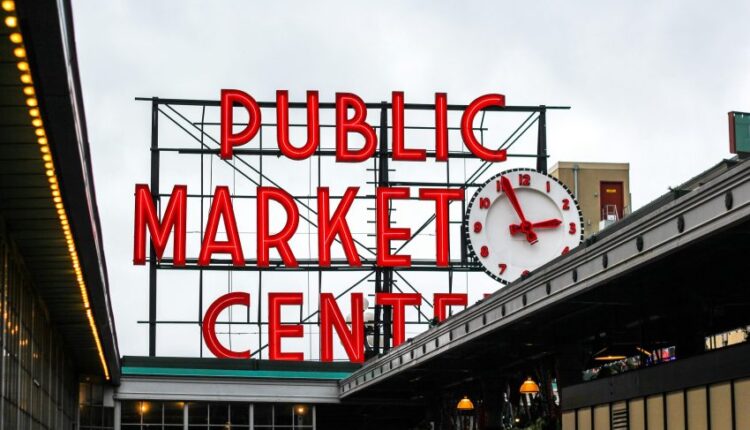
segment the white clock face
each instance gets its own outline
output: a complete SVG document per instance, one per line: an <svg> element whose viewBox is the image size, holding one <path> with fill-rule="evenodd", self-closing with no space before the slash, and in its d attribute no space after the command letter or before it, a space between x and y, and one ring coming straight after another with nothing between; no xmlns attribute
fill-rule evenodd
<svg viewBox="0 0 750 430"><path fill-rule="evenodd" d="M571 250L580 244L583 238L582 216L575 198L559 180L531 169L512 169L496 175L478 189L468 206L466 226L469 248L490 276L503 283L508 283L548 262L552 259Z"/></svg>

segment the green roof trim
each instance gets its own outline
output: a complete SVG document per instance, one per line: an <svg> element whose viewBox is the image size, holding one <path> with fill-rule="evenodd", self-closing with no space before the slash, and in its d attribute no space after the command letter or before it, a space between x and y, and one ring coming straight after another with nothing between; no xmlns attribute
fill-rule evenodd
<svg viewBox="0 0 750 430"><path fill-rule="evenodd" d="M345 372L305 371L261 370L225 369L193 368L159 367L145 367L123 366L122 371L122 375L157 376L175 376L198 377L226 377L259 378L294 379L316 379L339 380L348 377L351 373Z"/></svg>

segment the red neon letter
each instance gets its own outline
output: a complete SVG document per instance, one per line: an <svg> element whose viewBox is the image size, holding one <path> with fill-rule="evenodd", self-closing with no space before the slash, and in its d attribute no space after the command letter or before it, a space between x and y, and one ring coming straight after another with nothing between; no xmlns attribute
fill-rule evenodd
<svg viewBox="0 0 750 430"><path fill-rule="evenodd" d="M250 141L259 130L261 123L261 111L259 106L252 96L239 90L233 90L221 89L220 113L221 117L220 130L221 137L220 142L220 154L222 159L230 159L233 154L233 148L244 144ZM249 115L248 123L244 130L237 134L233 133L233 108L235 103L238 103L248 111Z"/></svg>
<svg viewBox="0 0 750 430"><path fill-rule="evenodd" d="M392 240L408 240L410 237L410 228L390 228L389 205L391 199L408 198L410 193L409 189L404 187L391 188L387 187L378 187L376 193L376 213L377 235L377 264L382 267L407 267L411 266L411 255L392 255L390 249L390 244Z"/></svg>
<svg viewBox="0 0 750 430"><path fill-rule="evenodd" d="M426 151L422 149L406 149L404 141L404 92L392 92L392 127L393 133L392 138L393 156L393 160L420 161L426 160Z"/></svg>
<svg viewBox="0 0 750 430"><path fill-rule="evenodd" d="M249 308L250 302L250 294L243 292L234 292L223 295L210 305L204 317L202 328L203 337L207 347L217 358L227 358L246 359L250 357L250 350L239 352L233 351L225 347L220 343L216 334L216 321L220 313L225 309L234 305L243 305Z"/></svg>
<svg viewBox="0 0 750 430"><path fill-rule="evenodd" d="M215 192L209 213L205 232L198 260L198 266L208 266L211 258L214 253L227 253L231 255L234 266L244 266L245 262L235 218L230 192L228 186L217 186ZM217 241L216 238L218 231L220 219L223 219L227 238L227 241Z"/></svg>
<svg viewBox="0 0 750 430"><path fill-rule="evenodd" d="M161 261L170 233L174 228L173 260L175 266L185 266L187 186L175 184L161 222L160 222L149 187L144 184L137 184L135 189L134 244L134 265L145 265L146 233L147 226L154 247L156 259Z"/></svg>
<svg viewBox="0 0 750 430"><path fill-rule="evenodd" d="M291 195L280 189L271 187L257 187L257 267L269 267L269 250L272 246L277 249L286 267L297 267L298 263L288 243L298 227L299 219L299 213L298 208ZM271 198L281 204L286 212L287 220L281 231L273 235L269 234L269 212L268 203Z"/></svg>
<svg viewBox="0 0 750 430"><path fill-rule="evenodd" d="M405 307L408 305L419 306L421 303L421 295L416 293L376 293L376 305L392 306L393 310L392 318L393 324L393 348L404 342L405 338Z"/></svg>
<svg viewBox="0 0 750 430"><path fill-rule="evenodd" d="M331 258L330 247L337 235L339 236L346 256L348 261L351 266L361 266L361 261L356 249L351 232L345 218L347 213L353 202L358 191L359 187L349 187L340 202L331 218L329 220L329 189L321 186L318 190L317 202L318 200L318 246L319 264L324 267L330 266L331 262Z"/></svg>
<svg viewBox="0 0 750 430"><path fill-rule="evenodd" d="M435 114L436 136L436 149L435 158L439 161L444 161L448 160L448 131L447 108L447 94L443 93L435 93Z"/></svg>
<svg viewBox="0 0 750 430"><path fill-rule="evenodd" d="M305 358L302 352L281 352L281 337L296 337L298 338L303 336L303 326L298 324L281 324L281 306L286 305L302 305L303 301L303 297L302 293L268 293L269 315L269 360L301 361Z"/></svg>
<svg viewBox="0 0 750 430"><path fill-rule="evenodd" d="M468 295L459 293L435 293L433 303L434 311L434 317L440 322L446 318L446 308L449 306L467 306L468 302Z"/></svg>
<svg viewBox="0 0 750 430"><path fill-rule="evenodd" d="M367 109L365 103L358 96L348 93L336 93L336 160L340 162L360 162L366 160L374 154L376 147L376 135L374 130L366 121ZM355 132L361 134L365 140L362 150L350 151L348 147L348 132ZM350 107L354 108L354 117L348 120L348 110Z"/></svg>
<svg viewBox="0 0 750 430"><path fill-rule="evenodd" d="M464 200L464 189L420 189L419 194L421 200L434 200L436 205L436 262L438 266L449 266L450 248L449 221L449 202L452 200Z"/></svg>
<svg viewBox="0 0 750 430"><path fill-rule="evenodd" d="M351 332L347 326L333 295L329 293L321 293L320 298L320 304L321 362L333 362L333 328L337 332L350 361L361 364L364 360L364 333L363 310L363 293L351 293Z"/></svg>
<svg viewBox="0 0 750 430"><path fill-rule="evenodd" d="M506 150L501 150L494 151L483 147L476 138L473 129L473 121L478 112L487 107L492 106L505 107L505 96L500 94L486 94L474 100L466 109L463 114L461 121L461 131L464 142L468 149L474 154L486 161L495 162L501 162L506 160Z"/></svg>
<svg viewBox="0 0 750 430"><path fill-rule="evenodd" d="M277 139L280 150L286 157L297 160L305 159L311 156L318 147L320 139L319 114L319 99L317 91L307 91L307 143L301 148L296 148L290 143L289 130L289 110L288 91L284 90L277 90Z"/></svg>

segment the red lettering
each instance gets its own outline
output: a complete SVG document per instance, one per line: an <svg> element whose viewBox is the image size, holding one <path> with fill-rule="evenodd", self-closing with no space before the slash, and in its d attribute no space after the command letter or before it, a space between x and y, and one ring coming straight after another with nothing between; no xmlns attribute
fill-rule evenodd
<svg viewBox="0 0 750 430"><path fill-rule="evenodd" d="M426 160L426 151L422 149L406 149L404 141L404 92L392 92L392 129L393 133L392 138L393 160L418 161L422 161Z"/></svg>
<svg viewBox="0 0 750 430"><path fill-rule="evenodd" d="M317 91L307 91L307 143L301 148L296 148L290 143L289 130L289 108L288 91L280 89L277 93L277 139L279 148L284 155L290 159L301 160L310 157L318 147L320 140L319 111L319 97Z"/></svg>
<svg viewBox="0 0 750 430"><path fill-rule="evenodd" d="M473 130L473 125L474 119L479 112L489 106L494 106L505 107L505 96L500 94L488 94L475 99L466 109L463 114L461 121L461 131L464 142L467 147L471 152L485 161L494 162L501 162L506 160L507 155L505 150L491 150L486 148L477 140Z"/></svg>
<svg viewBox="0 0 750 430"><path fill-rule="evenodd" d="M434 296L433 308L434 306L434 317L441 323L446 317L446 311L448 306L462 306L466 307L468 303L468 295L459 293L436 293Z"/></svg>
<svg viewBox="0 0 750 430"><path fill-rule="evenodd" d="M243 252L237 227L229 188L225 186L217 186L215 192L209 214L205 232L198 260L198 265L202 266L206 266L210 264L210 259L214 253L227 253L231 255L234 266L244 266L245 264ZM227 238L227 241L217 241L216 238L218 231L220 219L223 219Z"/></svg>
<svg viewBox="0 0 750 430"><path fill-rule="evenodd" d="M421 200L434 200L436 207L436 262L437 266L449 266L450 250L449 223L449 201L464 200L464 189L420 189L419 194Z"/></svg>
<svg viewBox="0 0 750 430"><path fill-rule="evenodd" d="M331 256L330 247L338 234L348 261L350 265L359 267L362 264L359 256L350 230L346 220L346 215L352 204L358 191L359 187L349 187L340 202L331 218L329 220L329 189L321 186L318 190L318 245L319 265L325 267L329 267L331 263Z"/></svg>
<svg viewBox="0 0 750 430"><path fill-rule="evenodd" d="M351 293L351 329L350 331L332 293L321 293L320 298L320 328L321 362L333 362L333 330L336 330L350 361L361 364L364 360L364 342L363 297L362 293Z"/></svg>
<svg viewBox="0 0 750 430"><path fill-rule="evenodd" d="M300 361L304 360L304 354L301 352L281 352L281 341L282 337L294 337L298 338L303 336L303 326L299 324L281 324L281 306L288 305L303 305L303 297L302 293L268 293L269 315L269 360Z"/></svg>
<svg viewBox="0 0 750 430"><path fill-rule="evenodd" d="M376 214L377 236L377 264L382 267L407 267L411 266L411 255L391 255L390 245L392 240L408 240L410 236L410 228L394 228L390 227L389 207L391 199L399 199L408 198L410 194L409 188L401 187L394 188L382 187L378 187L376 193Z"/></svg>
<svg viewBox="0 0 750 430"><path fill-rule="evenodd" d="M447 108L447 94L443 93L435 93L435 115L436 137L436 150L435 159L438 161L448 161L448 131Z"/></svg>
<svg viewBox="0 0 750 430"><path fill-rule="evenodd" d="M249 308L250 302L250 294L243 292L232 292L224 295L211 304L204 316L202 328L203 338L208 349L218 358L224 358L247 359L251 356L249 350L239 352L233 351L223 346L219 341L216 332L216 321L220 313L225 309L234 305L243 305Z"/></svg>
<svg viewBox="0 0 750 430"><path fill-rule="evenodd" d="M155 252L156 260L161 260L171 232L174 230L173 253L174 266L184 266L186 258L186 221L187 187L183 185L175 185L160 223L153 197L148 186L144 184L137 184L135 191L134 242L134 264L139 265L145 264L146 246L146 229L148 229Z"/></svg>
<svg viewBox="0 0 750 430"><path fill-rule="evenodd" d="M360 162L366 160L373 155L376 149L376 136L375 131L366 121L367 109L365 103L358 96L348 93L336 93L336 160L340 162ZM349 150L348 145L348 133L355 132L360 134L364 137L365 141L363 148L359 150ZM350 107L354 109L354 115L350 120L348 117L348 111Z"/></svg>
<svg viewBox="0 0 750 430"><path fill-rule="evenodd" d="M261 122L261 111L259 106L253 97L246 93L238 90L225 89L221 91L220 112L221 117L220 130L220 155L222 159L230 159L233 155L233 148L244 144L250 141L257 133L260 128ZM246 125L245 129L238 133L233 133L233 109L236 102L247 110L249 114L248 124Z"/></svg>
<svg viewBox="0 0 750 430"><path fill-rule="evenodd" d="M298 227L299 219L299 211L291 195L281 189L270 187L257 187L257 267L269 267L269 249L272 247L277 249L286 267L297 267L298 263L288 243ZM269 199L280 203L286 212L287 218L286 224L278 233L271 235L269 231Z"/></svg>
<svg viewBox="0 0 750 430"><path fill-rule="evenodd" d="M404 342L405 338L405 306L410 305L417 306L421 304L421 295L416 293L376 293L376 305L392 306L393 310L392 316L393 338L393 348Z"/></svg>

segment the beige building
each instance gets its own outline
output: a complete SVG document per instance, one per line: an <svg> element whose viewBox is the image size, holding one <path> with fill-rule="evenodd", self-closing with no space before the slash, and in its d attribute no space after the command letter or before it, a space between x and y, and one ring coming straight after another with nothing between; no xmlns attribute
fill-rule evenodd
<svg viewBox="0 0 750 430"><path fill-rule="evenodd" d="M549 173L565 184L574 194L580 206L583 215L585 236L587 237L597 232L627 215L631 210L631 204L629 182L629 163L570 162L562 161L552 166Z"/></svg>

